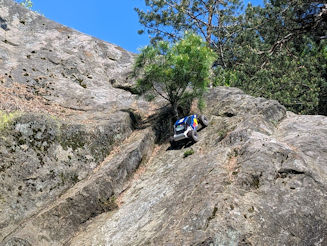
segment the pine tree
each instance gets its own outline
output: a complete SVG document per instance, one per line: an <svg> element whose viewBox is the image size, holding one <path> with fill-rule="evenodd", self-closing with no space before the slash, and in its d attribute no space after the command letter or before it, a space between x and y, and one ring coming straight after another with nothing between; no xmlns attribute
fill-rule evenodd
<svg viewBox="0 0 327 246"><path fill-rule="evenodd" d="M326 41L324 37L327 33L327 29L320 28L327 24L324 20L323 9L325 5L316 2L311 4L300 0L294 1L273 1L267 2L264 8L249 5L245 12L241 31L233 41L234 56L232 65L227 69L216 68L217 79L216 84L223 85L236 86L241 88L250 94L278 100L290 110L298 113L315 114L327 114L326 106L326 60L323 54L326 47Z"/></svg>
<svg viewBox="0 0 327 246"><path fill-rule="evenodd" d="M200 36L190 33L186 33L185 37L176 43L172 44L167 41L161 41L146 47L142 50L135 63L134 72L136 77L140 77L138 80L138 89L143 93L153 93L160 96L168 101L171 105L175 117L178 118L178 108L184 101L191 102L195 98L201 99L203 94L209 83L210 69L215 58L215 54L207 45Z"/></svg>
<svg viewBox="0 0 327 246"><path fill-rule="evenodd" d="M218 55L214 66L215 78L214 85L237 86L250 94L278 100L290 110L298 113L315 114L327 114L327 82L326 67L327 60L326 56L327 44L327 4L323 1L290 0L267 0L264 7L248 5L245 12L241 12L241 1L211 0L145 0L147 10L136 9L139 15L140 23L144 25L144 29L152 38L152 43L162 40L179 40L184 30L190 30L202 36Z"/></svg>
<svg viewBox="0 0 327 246"><path fill-rule="evenodd" d="M144 26L144 29L139 31L139 33L147 32L151 38L151 42L154 43L159 40L167 40L174 41L179 40L185 31L191 31L203 37L210 46L219 54L218 63L225 67L229 61L227 57L233 39L237 34L239 27L238 23L242 7L240 0L157 0L144 0L148 9L144 10L136 8L139 18L140 23Z"/></svg>

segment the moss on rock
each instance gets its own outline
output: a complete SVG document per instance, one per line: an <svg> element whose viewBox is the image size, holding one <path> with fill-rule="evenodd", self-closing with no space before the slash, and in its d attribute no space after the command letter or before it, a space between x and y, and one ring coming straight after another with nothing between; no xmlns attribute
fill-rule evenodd
<svg viewBox="0 0 327 246"><path fill-rule="evenodd" d="M0 131L5 130L13 122L15 118L19 116L21 113L17 111L16 112L12 112L8 113L0 110Z"/></svg>

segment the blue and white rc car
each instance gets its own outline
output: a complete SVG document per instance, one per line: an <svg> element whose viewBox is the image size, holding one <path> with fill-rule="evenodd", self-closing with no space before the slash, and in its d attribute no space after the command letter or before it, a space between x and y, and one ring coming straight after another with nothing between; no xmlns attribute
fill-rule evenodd
<svg viewBox="0 0 327 246"><path fill-rule="evenodd" d="M204 127L208 126L208 122L207 118L203 115L198 115L194 114L183 118L176 121L174 125L174 136L170 138L170 143L172 147L176 145L176 142L181 140L188 139L193 140L191 141L196 142L199 140L198 137L197 131L199 124L203 127Z"/></svg>

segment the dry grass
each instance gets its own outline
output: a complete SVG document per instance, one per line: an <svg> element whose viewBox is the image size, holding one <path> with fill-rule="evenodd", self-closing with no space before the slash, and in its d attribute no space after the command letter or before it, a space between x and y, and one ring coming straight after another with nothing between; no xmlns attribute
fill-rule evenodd
<svg viewBox="0 0 327 246"><path fill-rule="evenodd" d="M24 112L30 112L45 113L57 116L62 117L75 111L62 107L54 102L50 102L45 99L40 95L36 95L28 86L22 84L16 83L12 83L10 87L5 86L0 84L0 110L8 113L17 111ZM45 90L39 89L39 94L46 94Z"/></svg>

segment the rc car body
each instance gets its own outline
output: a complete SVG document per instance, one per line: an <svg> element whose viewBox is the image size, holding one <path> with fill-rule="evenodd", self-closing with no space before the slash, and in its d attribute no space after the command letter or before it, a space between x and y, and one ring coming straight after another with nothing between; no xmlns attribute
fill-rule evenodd
<svg viewBox="0 0 327 246"><path fill-rule="evenodd" d="M208 126L208 122L207 118L203 115L198 115L194 114L183 118L176 121L174 125L174 134L170 141L171 145L173 145L178 141L189 139L193 141L193 142L197 142L198 140L197 129L198 131L199 123L203 127L204 127Z"/></svg>

